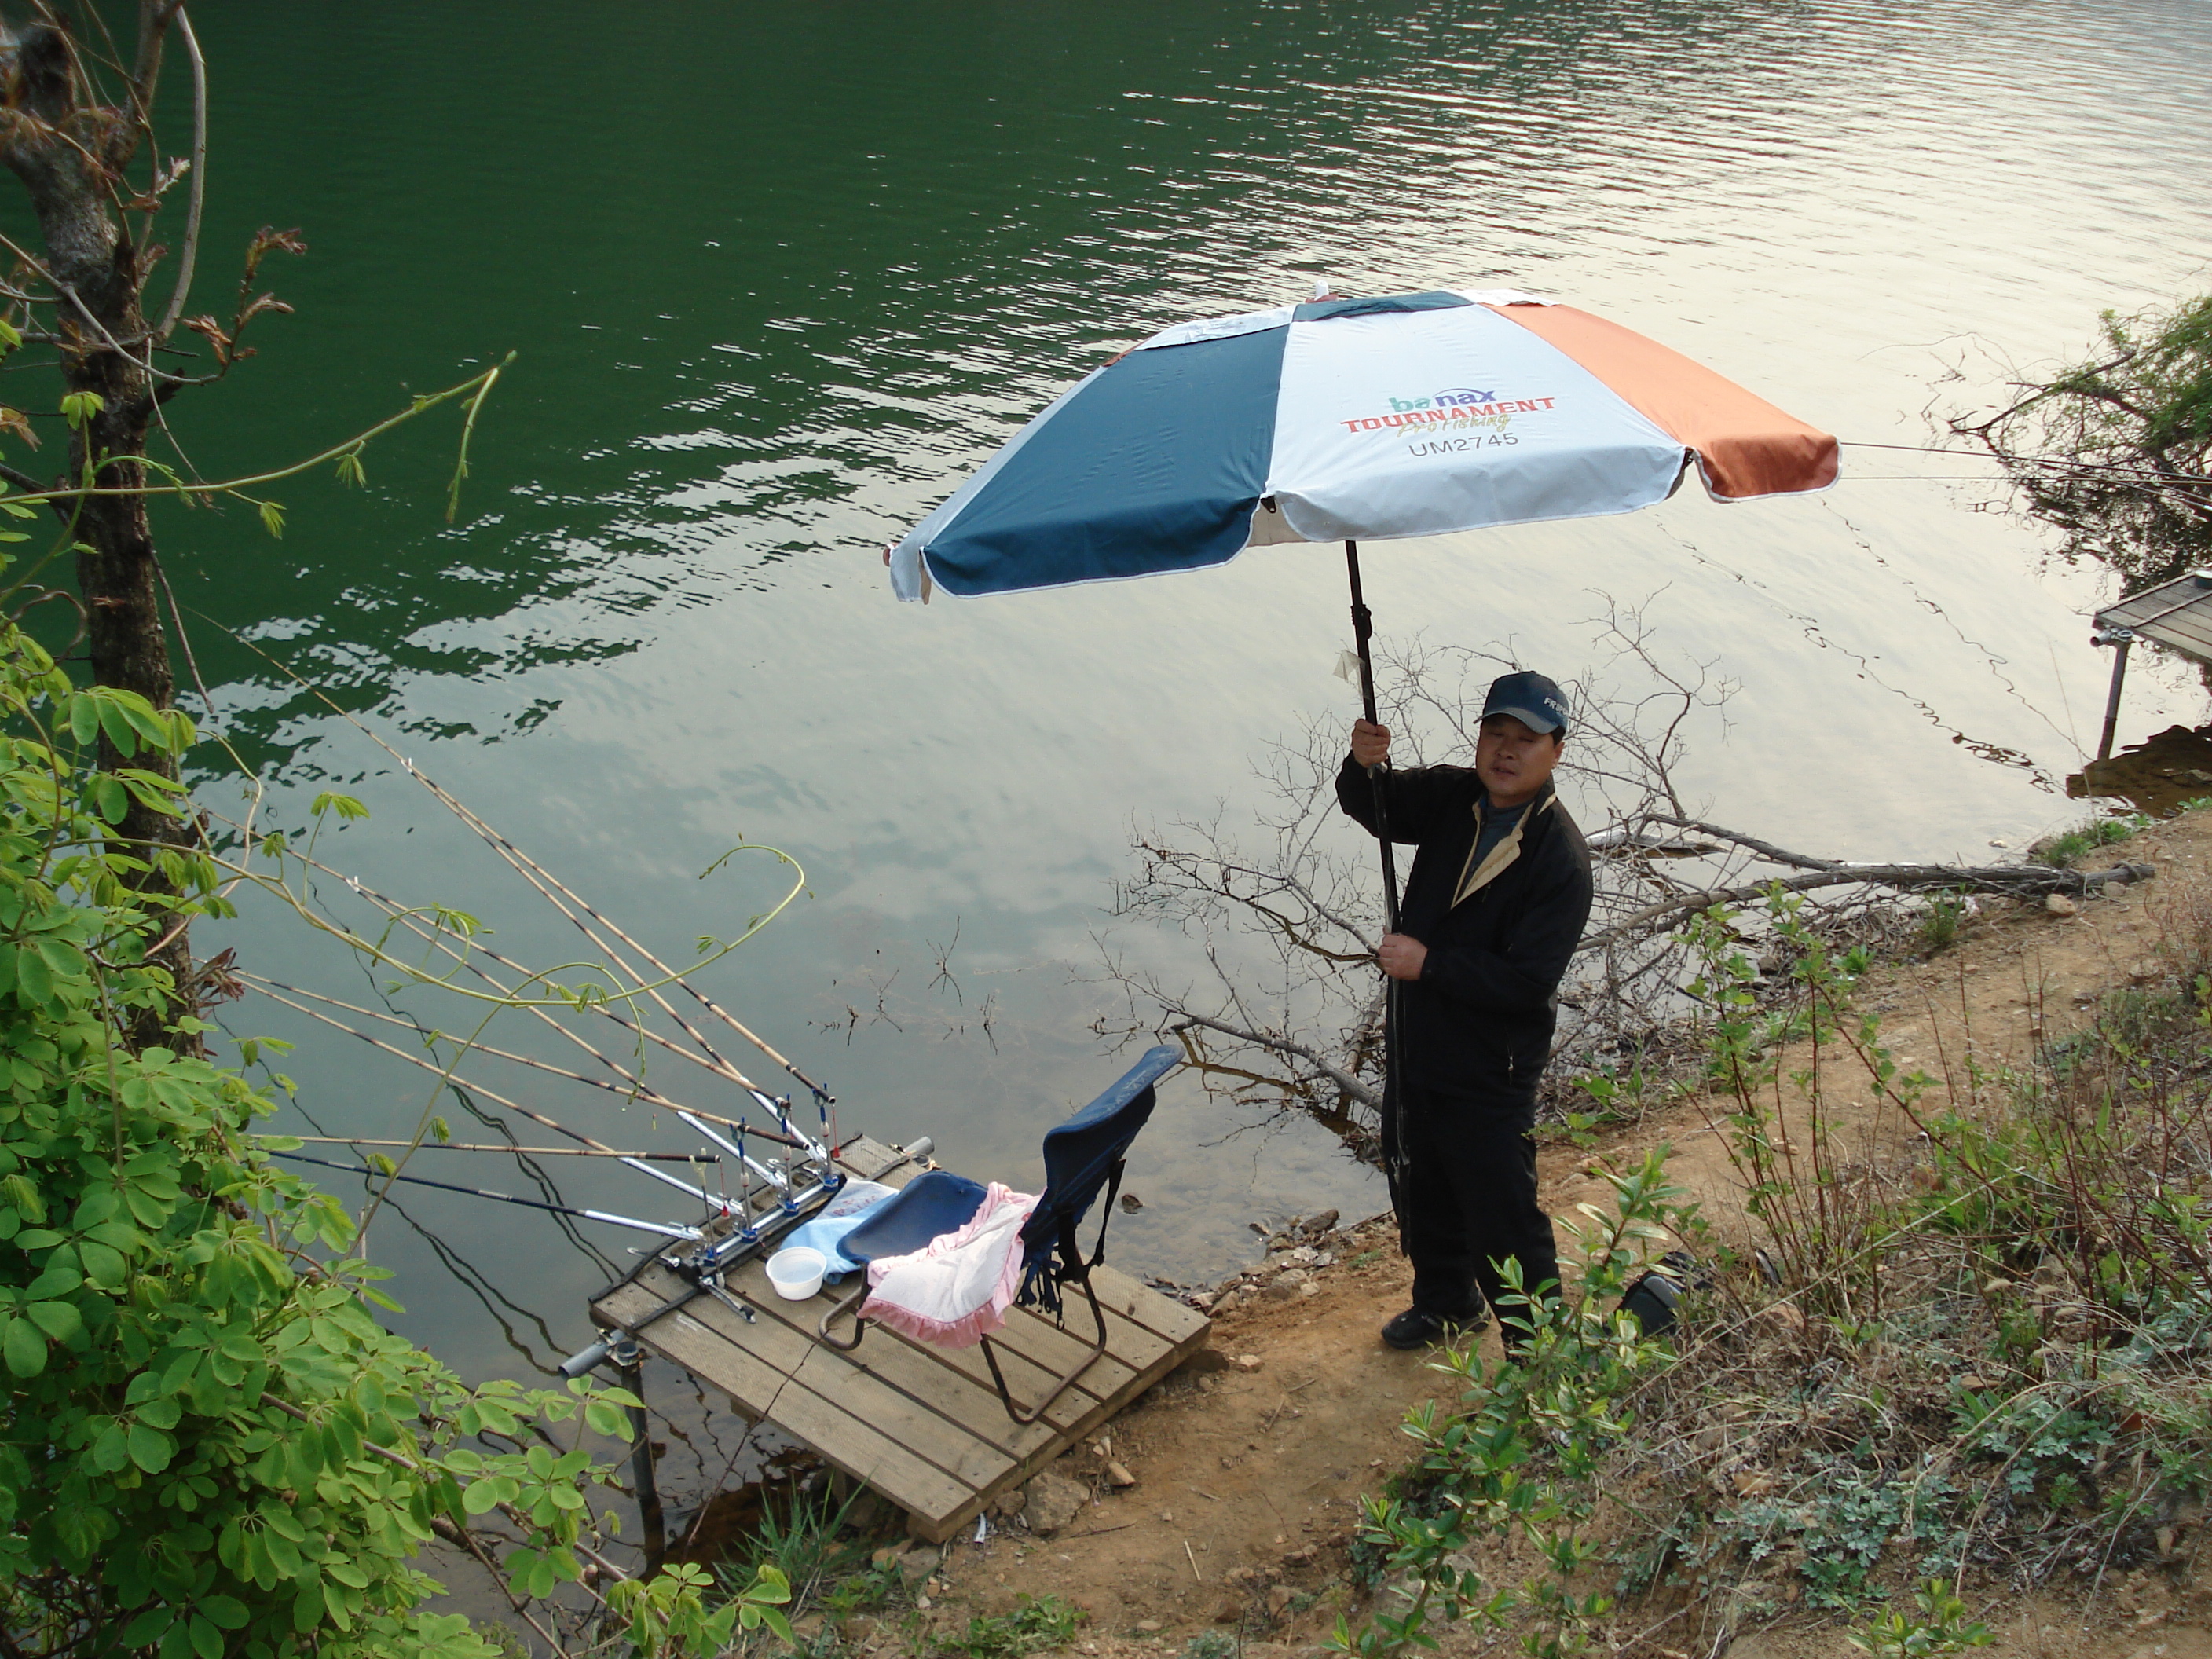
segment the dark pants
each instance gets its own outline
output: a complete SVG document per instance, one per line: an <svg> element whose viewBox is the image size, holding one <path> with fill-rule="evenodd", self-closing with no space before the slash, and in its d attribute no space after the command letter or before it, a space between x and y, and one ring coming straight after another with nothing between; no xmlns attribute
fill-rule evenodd
<svg viewBox="0 0 2212 1659"><path fill-rule="evenodd" d="M1503 1322L1520 1310L1499 1304L1507 1292L1493 1262L1509 1257L1519 1262L1523 1286L1530 1292L1559 1278L1553 1225L1539 1202L1534 1145L1529 1135L1536 1115L1534 1090L1473 1097L1416 1087L1390 1091L1384 1126L1386 1147L1401 1115L1403 1164L1393 1190L1407 1254L1413 1264L1413 1305L1448 1320L1471 1318L1487 1304L1498 1312L1509 1346L1522 1334Z"/></svg>

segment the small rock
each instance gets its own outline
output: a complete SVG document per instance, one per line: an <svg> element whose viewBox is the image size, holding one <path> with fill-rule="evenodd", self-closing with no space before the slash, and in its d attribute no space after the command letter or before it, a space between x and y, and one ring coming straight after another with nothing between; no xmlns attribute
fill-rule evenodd
<svg viewBox="0 0 2212 1659"><path fill-rule="evenodd" d="M1255 1354L1245 1353L1234 1356L1231 1363L1237 1370L1247 1372L1253 1372L1261 1369L1262 1363L1261 1358Z"/></svg>
<svg viewBox="0 0 2212 1659"><path fill-rule="evenodd" d="M999 1494L992 1502L991 1507L994 1512L1002 1517L1011 1517L1023 1512L1026 1504L1026 1494L1021 1488L1016 1488Z"/></svg>
<svg viewBox="0 0 2212 1659"><path fill-rule="evenodd" d="M1339 1259L1335 1254L1327 1251L1316 1252L1312 1266L1315 1269L1322 1269L1335 1266Z"/></svg>
<svg viewBox="0 0 2212 1659"><path fill-rule="evenodd" d="M2073 898L2063 893L2052 892L2046 896L2044 907L2050 915L2063 918L2073 917L2078 915L2079 906Z"/></svg>
<svg viewBox="0 0 2212 1659"><path fill-rule="evenodd" d="M1759 1310L1758 1317L1764 1322L1789 1334L1801 1334L1806 1329L1807 1322L1804 1314L1792 1304L1786 1302L1776 1302Z"/></svg>
<svg viewBox="0 0 2212 1659"><path fill-rule="evenodd" d="M1118 1489L1125 1489L1137 1485L1137 1479L1127 1467L1119 1462L1109 1460L1106 1465L1105 1473L1109 1485Z"/></svg>
<svg viewBox="0 0 2212 1659"><path fill-rule="evenodd" d="M1267 1598L1267 1607L1271 1616L1279 1617L1287 1609L1296 1593L1291 1586L1277 1583L1269 1589Z"/></svg>
<svg viewBox="0 0 2212 1659"><path fill-rule="evenodd" d="M1156 1634L1163 1629L1163 1624L1158 1620L1147 1619L1138 1622L1135 1627L1139 1632L1147 1634Z"/></svg>
<svg viewBox="0 0 2212 1659"><path fill-rule="evenodd" d="M932 1598L926 1594L922 1594L916 1598L915 1606L918 1610L927 1612L933 1607Z"/></svg>
<svg viewBox="0 0 2212 1659"><path fill-rule="evenodd" d="M1303 1230L1308 1236L1316 1237L1327 1234L1336 1228L1340 1217L1339 1210L1332 1208L1309 1218L1304 1224Z"/></svg>
<svg viewBox="0 0 2212 1659"><path fill-rule="evenodd" d="M1320 1283L1310 1279L1297 1287L1297 1294L1302 1297L1309 1297L1317 1296L1321 1290Z"/></svg>
<svg viewBox="0 0 2212 1659"><path fill-rule="evenodd" d="M910 1588L927 1580L936 1572L942 1561L941 1553L933 1547L916 1547L907 1551L897 1559L897 1571L902 1582Z"/></svg>
<svg viewBox="0 0 2212 1659"><path fill-rule="evenodd" d="M896 1562L905 1548L901 1545L891 1545L878 1549L873 1552L870 1559L872 1567L878 1571L890 1570Z"/></svg>
<svg viewBox="0 0 2212 1659"><path fill-rule="evenodd" d="M1293 1267L1286 1270L1277 1277L1267 1287L1267 1294L1276 1299L1287 1300L1296 1298L1309 1282L1309 1275L1304 1269Z"/></svg>
<svg viewBox="0 0 2212 1659"><path fill-rule="evenodd" d="M1311 1246L1301 1244L1292 1247L1281 1254L1280 1260L1285 1267L1309 1267L1318 1260L1320 1253Z"/></svg>
<svg viewBox="0 0 2212 1659"><path fill-rule="evenodd" d="M1314 1546L1307 1545L1287 1552L1283 1558L1285 1566L1302 1567L1310 1565L1316 1558L1316 1551Z"/></svg>
<svg viewBox="0 0 2212 1659"><path fill-rule="evenodd" d="M1048 1536L1071 1523L1087 1500L1088 1493L1083 1486L1066 1478L1047 1473L1033 1478L1027 1485L1025 1516L1033 1532Z"/></svg>

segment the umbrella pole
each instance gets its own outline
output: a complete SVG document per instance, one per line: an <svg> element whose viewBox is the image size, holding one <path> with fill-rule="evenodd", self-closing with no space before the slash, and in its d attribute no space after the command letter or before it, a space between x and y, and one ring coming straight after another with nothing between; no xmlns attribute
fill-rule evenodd
<svg viewBox="0 0 2212 1659"><path fill-rule="evenodd" d="M1402 1019L1400 981L1386 977L1386 1012L1384 1033L1385 1106L1381 1128L1383 1166L1394 1211L1397 1216L1401 1253L1407 1249L1406 1208L1401 1184L1406 1161L1403 1140L1403 1097L1399 1088ZM1369 641L1372 632L1371 614L1364 603L1356 541L1345 543L1364 714L1370 722L1378 723ZM1382 776L1384 765L1369 768L1385 886L1386 927L1393 934L1400 930L1399 893Z"/></svg>
<svg viewBox="0 0 2212 1659"><path fill-rule="evenodd" d="M1345 543L1351 594L1351 614L1354 630L1364 716L1371 724L1378 721L1369 641L1372 634L1371 614L1364 601L1357 543L1348 540ZM1399 893L1382 775L1382 764L1367 769L1374 790L1376 814L1385 884L1385 913L1388 932L1399 931Z"/></svg>

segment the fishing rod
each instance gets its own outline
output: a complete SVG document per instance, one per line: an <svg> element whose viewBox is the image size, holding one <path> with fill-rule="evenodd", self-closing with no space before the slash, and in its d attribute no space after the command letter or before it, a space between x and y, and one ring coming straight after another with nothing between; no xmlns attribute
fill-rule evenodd
<svg viewBox="0 0 2212 1659"><path fill-rule="evenodd" d="M484 957L529 979L535 978L526 968L480 941L472 939L466 953L457 951L435 932L423 927L409 908L361 881L312 858L295 854L307 866L346 882L350 890L408 931L505 997L517 993L485 971L477 958ZM708 1052L703 1055L685 1048L641 1022L625 1018L617 1012L618 1001L610 1000L592 1004L591 1011L601 1014L628 1032L705 1070L725 1082L734 1082L763 1104L772 1105L775 1098L714 1052L703 1038L670 1010L672 1018ZM641 1080L561 1022L552 1018L544 1008L526 1000L523 1008L641 1091L647 1092ZM324 998L341 1006L352 1006L331 998ZM726 1020L731 1018L718 1008L714 1010ZM657 993L648 993L665 1007ZM422 780L435 793L437 787Z"/></svg>
<svg viewBox="0 0 2212 1659"><path fill-rule="evenodd" d="M625 1156L599 1141L482 1085L455 1078L406 1051L265 988L262 994L404 1060L440 1071L450 1086L466 1090L597 1152L611 1154L626 1165L728 1214L735 1208L729 1200L678 1178L643 1159Z"/></svg>
<svg viewBox="0 0 2212 1659"><path fill-rule="evenodd" d="M645 1086L641 1080L630 1079L627 1086L599 1079L477 1041L450 1038L485 1056L506 1060L643 1104L674 1109L680 1103ZM422 1036L425 1028L414 1021L389 1012L361 1006L328 994L274 980L247 971L240 971L239 977L255 988L282 1001L281 993L305 998ZM803 1151L812 1151L799 1136L781 1137L774 1131L761 1129L740 1119L729 1118L696 1108L684 1108L726 1127L740 1127ZM441 1072L446 1068L426 1056L409 1055L410 1061L426 1069ZM354 1031L351 1026L317 1015L340 1030ZM555 1029L580 1042L556 1022ZM586 1051L611 1065L586 1043ZM629 1076L617 1066L618 1075Z"/></svg>
<svg viewBox="0 0 2212 1659"><path fill-rule="evenodd" d="M695 1153L605 1151L586 1146L550 1147L525 1146L506 1143L477 1144L285 1133L283 1137L308 1143L464 1152L499 1152L539 1156L570 1156L599 1158L633 1158L653 1162L720 1164L720 1153L701 1152Z"/></svg>
<svg viewBox="0 0 2212 1659"><path fill-rule="evenodd" d="M453 796L408 763L403 763L410 775L469 827L609 957L619 959L619 954L595 934L590 926L568 908L564 898L596 921L810 1091L827 1121L827 1109L835 1096L685 979ZM645 993L714 1060L765 1104L774 1097L748 1080L655 989ZM632 974L641 981L646 975Z"/></svg>
<svg viewBox="0 0 2212 1659"><path fill-rule="evenodd" d="M269 1155L288 1161L317 1165L378 1180L403 1182L546 1212L594 1220L686 1242L698 1241L704 1237L697 1229L659 1224L587 1208L579 1208L400 1173L389 1173L363 1165L349 1165L297 1152L273 1152Z"/></svg>

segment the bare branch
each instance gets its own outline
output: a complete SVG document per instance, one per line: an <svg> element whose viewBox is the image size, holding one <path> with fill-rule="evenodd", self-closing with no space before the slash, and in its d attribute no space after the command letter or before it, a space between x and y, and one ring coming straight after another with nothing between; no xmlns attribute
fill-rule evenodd
<svg viewBox="0 0 2212 1659"><path fill-rule="evenodd" d="M182 314L192 283L203 218L208 144L208 89L204 59L180 0L173 0L172 8L179 40L185 46L191 68L194 100L194 125L186 225L179 252L177 282L161 319L149 333L156 343L168 339Z"/></svg>
<svg viewBox="0 0 2212 1659"><path fill-rule="evenodd" d="M2103 886L2154 878L2155 868L2148 864L2127 864L2094 873L2026 865L1976 867L1922 864L1832 867L1801 876L1707 890L1644 908L1596 934L1588 935L1577 948L1578 954L1651 929L1662 921L1714 905L1749 902L1771 892L1803 892L1853 883L1902 891L1987 892L2023 896L2051 893L2081 894L2100 890Z"/></svg>

